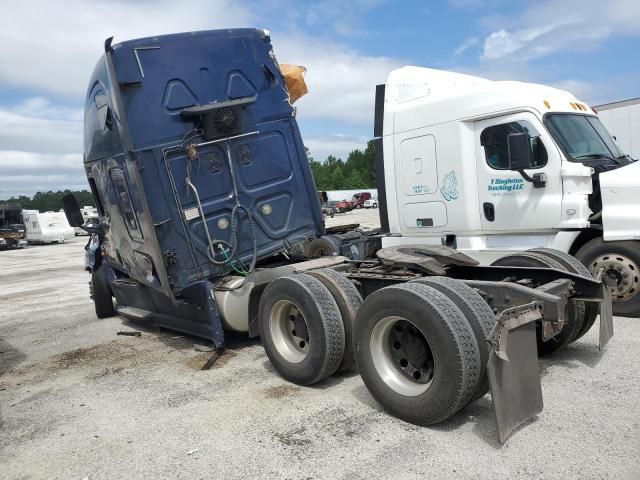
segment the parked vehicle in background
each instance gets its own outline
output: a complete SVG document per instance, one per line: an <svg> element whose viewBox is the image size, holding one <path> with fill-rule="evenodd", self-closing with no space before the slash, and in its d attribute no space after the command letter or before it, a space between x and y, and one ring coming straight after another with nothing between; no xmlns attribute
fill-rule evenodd
<svg viewBox="0 0 640 480"><path fill-rule="evenodd" d="M352 200L353 208L363 208L366 201L372 198L372 197L371 193L367 192L362 192L354 194Z"/></svg>
<svg viewBox="0 0 640 480"><path fill-rule="evenodd" d="M552 248L575 255L595 277L600 272L611 281L615 315L638 317L640 312L640 165L618 146L593 109L570 93L556 88L520 82L496 81L450 72L414 67L405 67L393 71L376 92L375 145L381 224L392 235L383 239L383 246L403 244L446 244L466 253L487 265L507 254L532 248Z"/></svg>
<svg viewBox="0 0 640 480"><path fill-rule="evenodd" d="M98 216L98 212L96 207L89 206L85 206L80 209L82 215L85 220L85 224L97 218ZM88 235L87 231L79 227L74 227L75 235Z"/></svg>
<svg viewBox="0 0 640 480"><path fill-rule="evenodd" d="M352 210L354 207L352 201L343 200L336 203L336 207L337 213L345 213Z"/></svg>
<svg viewBox="0 0 640 480"><path fill-rule="evenodd" d="M378 204L377 199L369 199L364 202L364 208L378 208Z"/></svg>
<svg viewBox="0 0 640 480"><path fill-rule="evenodd" d="M338 202L333 201L324 202L321 206L323 214L327 216L332 217L338 212L337 208L337 204Z"/></svg>
<svg viewBox="0 0 640 480"><path fill-rule="evenodd" d="M25 238L25 227L23 223L22 208L19 204L0 204L0 249L17 248L22 248L27 246L27 242Z"/></svg>
<svg viewBox="0 0 640 480"><path fill-rule="evenodd" d="M75 234L75 229L69 225L66 216L64 212L47 212L41 213L36 210L23 210L24 223L26 228L26 240L30 243L63 243L67 240L74 238Z"/></svg>
<svg viewBox="0 0 640 480"><path fill-rule="evenodd" d="M24 224L12 224L0 227L0 250L12 248L22 248L26 247L28 243L25 237L25 228Z"/></svg>

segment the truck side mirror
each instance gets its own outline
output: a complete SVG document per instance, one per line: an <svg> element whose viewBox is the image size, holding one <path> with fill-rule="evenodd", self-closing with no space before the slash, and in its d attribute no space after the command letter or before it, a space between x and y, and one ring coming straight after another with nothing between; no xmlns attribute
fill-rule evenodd
<svg viewBox="0 0 640 480"><path fill-rule="evenodd" d="M63 207L68 223L73 227L81 227L84 223L84 219L82 213L75 197L71 194L63 195Z"/></svg>
<svg viewBox="0 0 640 480"><path fill-rule="evenodd" d="M509 165L509 169L513 171L518 171L531 168L532 164L532 157L529 136L525 131L520 133L512 133L507 135Z"/></svg>
<svg viewBox="0 0 640 480"><path fill-rule="evenodd" d="M529 135L524 132L519 133L512 133L507 135L509 167L510 171L516 171L528 182L533 183L533 188L544 188L546 185L546 177L545 173L536 173L530 177L524 170L533 167L533 161Z"/></svg>

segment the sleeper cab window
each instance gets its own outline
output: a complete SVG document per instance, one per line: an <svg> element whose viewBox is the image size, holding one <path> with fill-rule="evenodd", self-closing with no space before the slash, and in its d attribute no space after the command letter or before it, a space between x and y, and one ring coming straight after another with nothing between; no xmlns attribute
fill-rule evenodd
<svg viewBox="0 0 640 480"><path fill-rule="evenodd" d="M546 149L540 138L540 134L537 131L529 122L523 120L521 121L509 122L488 127L483 130L480 137L481 144L484 148L486 161L491 168L501 170L507 170L509 167L507 136L512 133L527 133L529 137L530 146L532 154L532 168L540 168L546 165L548 157Z"/></svg>

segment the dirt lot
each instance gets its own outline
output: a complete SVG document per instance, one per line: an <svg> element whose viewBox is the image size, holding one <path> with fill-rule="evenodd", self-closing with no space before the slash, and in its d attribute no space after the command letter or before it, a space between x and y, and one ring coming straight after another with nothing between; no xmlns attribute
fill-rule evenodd
<svg viewBox="0 0 640 480"><path fill-rule="evenodd" d="M616 333L603 356L598 352L596 330L549 359L541 360L545 409L536 420L517 432L504 446L496 444L490 397L481 399L440 426L422 429L394 419L380 410L357 375L338 377L311 389L284 383L272 369L259 343L236 336L229 338L229 350L210 371L198 370L211 355L193 349L194 339L116 318L97 320L88 296L88 276L83 270L83 238L68 243L0 253L0 478L97 479L136 478L285 478L296 479L359 478L579 478L583 479L638 478L640 443L640 321L616 317ZM332 222L375 222L376 210L339 215ZM140 338L115 335L122 330L142 330Z"/></svg>

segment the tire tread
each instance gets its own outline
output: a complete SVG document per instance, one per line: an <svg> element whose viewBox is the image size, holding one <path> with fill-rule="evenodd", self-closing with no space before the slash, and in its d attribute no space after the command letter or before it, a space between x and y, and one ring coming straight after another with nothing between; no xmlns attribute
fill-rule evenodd
<svg viewBox="0 0 640 480"><path fill-rule="evenodd" d="M451 298L461 309L463 314L467 311L471 315L464 315L474 332L480 353L480 380L478 386L471 399L472 402L484 396L489 390L489 383L487 373L487 367L490 351L489 337L496 321L495 315L489 306L476 290L458 280L448 277L435 276L425 277L411 282L432 286Z"/></svg>

